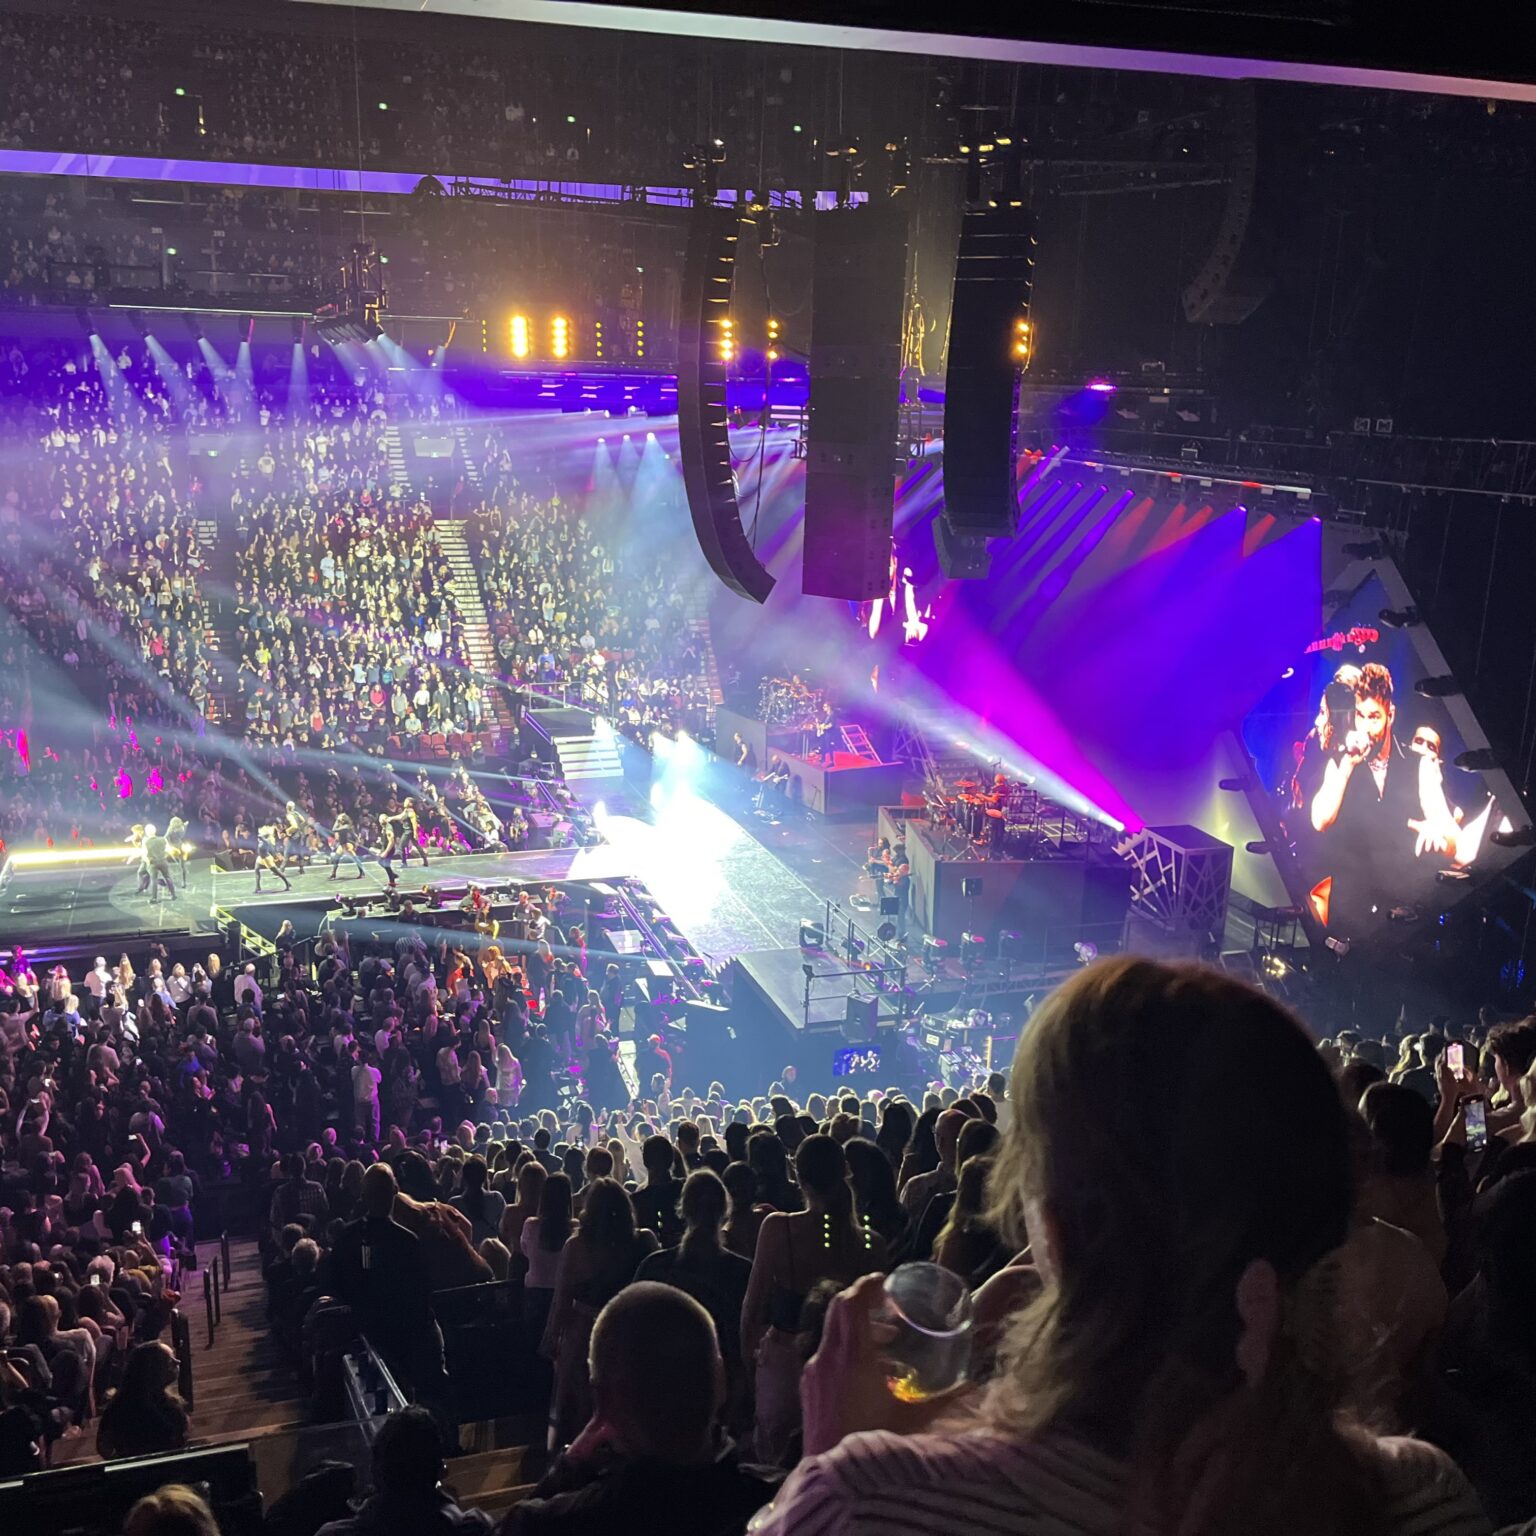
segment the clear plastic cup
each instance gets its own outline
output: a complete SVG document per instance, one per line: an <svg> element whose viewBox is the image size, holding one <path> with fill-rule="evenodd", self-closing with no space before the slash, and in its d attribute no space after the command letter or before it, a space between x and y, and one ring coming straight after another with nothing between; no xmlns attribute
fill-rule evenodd
<svg viewBox="0 0 1536 1536"><path fill-rule="evenodd" d="M933 1263L909 1263L898 1266L885 1280L885 1317L897 1331L882 1350L889 1364L886 1383L894 1396L903 1402L922 1402L943 1394L967 1379L970 1362L973 1318L970 1293L962 1278Z"/></svg>

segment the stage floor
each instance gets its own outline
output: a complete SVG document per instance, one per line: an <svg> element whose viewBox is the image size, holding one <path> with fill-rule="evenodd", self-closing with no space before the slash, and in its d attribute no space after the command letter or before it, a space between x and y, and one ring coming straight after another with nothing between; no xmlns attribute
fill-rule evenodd
<svg viewBox="0 0 1536 1536"><path fill-rule="evenodd" d="M793 811L776 824L750 814L754 784L733 777L709 785L715 800L690 792L653 806L648 796L621 780L572 786L599 813L607 841L594 847L434 858L424 870L418 862L400 870L400 889L409 892L445 880L524 879L538 881L636 879L645 884L684 934L711 963L797 944L800 920L822 917L824 900L846 903L850 894L870 890L863 869L864 851L875 835L873 812L867 822L839 823ZM192 861L190 887L156 903L137 894L137 870L128 866L19 877L0 891L0 945L71 949L94 944L129 946L134 940L214 933L214 906L242 915L262 931L273 931L294 902L383 892L387 884L381 866L368 860L361 880L345 869L333 883L328 864L316 864L302 876L290 871L291 893L265 878L258 896L253 871L218 872L207 858Z"/></svg>

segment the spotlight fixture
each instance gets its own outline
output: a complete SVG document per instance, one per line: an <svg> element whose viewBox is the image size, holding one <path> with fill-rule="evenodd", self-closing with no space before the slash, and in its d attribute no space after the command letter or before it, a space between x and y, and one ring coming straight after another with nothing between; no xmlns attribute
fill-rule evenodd
<svg viewBox="0 0 1536 1536"><path fill-rule="evenodd" d="M1383 608L1379 613L1379 619L1382 624L1391 628L1405 628L1422 624L1422 618L1416 607L1409 606L1402 609L1393 609Z"/></svg>
<svg viewBox="0 0 1536 1536"><path fill-rule="evenodd" d="M551 356L557 360L565 360L570 355L570 323L564 315L556 315L551 320Z"/></svg>
<svg viewBox="0 0 1536 1536"><path fill-rule="evenodd" d="M89 338L97 335L97 330L88 309L84 307L80 307L75 310L75 317L84 335Z"/></svg>
<svg viewBox="0 0 1536 1536"><path fill-rule="evenodd" d="M1452 675L1438 675L1417 680L1414 684L1414 691L1424 697L1437 698L1458 695L1463 691Z"/></svg>
<svg viewBox="0 0 1536 1536"><path fill-rule="evenodd" d="M1497 756L1490 746L1462 751L1454 757L1453 762L1456 767L1469 771L1480 772L1491 771L1498 766Z"/></svg>
<svg viewBox="0 0 1536 1536"><path fill-rule="evenodd" d="M199 342L205 339L203 328L200 320L197 315L190 313L184 313L181 318L183 322L193 339Z"/></svg>
<svg viewBox="0 0 1536 1536"><path fill-rule="evenodd" d="M513 358L519 360L527 359L530 352L530 329L528 316L514 313L509 319L509 349Z"/></svg>
<svg viewBox="0 0 1536 1536"><path fill-rule="evenodd" d="M1241 777L1229 777L1218 780L1218 786L1221 790L1234 793L1246 793L1250 787L1251 780Z"/></svg>
<svg viewBox="0 0 1536 1536"><path fill-rule="evenodd" d="M147 340L150 335L149 327L140 311L132 310L128 312L128 317L135 332L142 340Z"/></svg>
<svg viewBox="0 0 1536 1536"><path fill-rule="evenodd" d="M1245 849L1248 853L1258 856L1268 856L1271 852L1271 845L1266 841L1261 840L1246 842Z"/></svg>
<svg viewBox="0 0 1536 1536"><path fill-rule="evenodd" d="M1099 953L1097 946L1094 942L1087 940L1075 942L1073 948L1079 964L1085 967L1092 964L1098 957Z"/></svg>

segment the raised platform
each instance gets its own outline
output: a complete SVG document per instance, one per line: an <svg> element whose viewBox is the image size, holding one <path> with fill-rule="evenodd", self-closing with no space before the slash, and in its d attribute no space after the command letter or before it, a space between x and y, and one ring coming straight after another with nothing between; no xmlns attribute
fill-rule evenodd
<svg viewBox="0 0 1536 1536"><path fill-rule="evenodd" d="M790 772L788 795L793 804L814 813L831 817L876 810L880 805L899 801L908 770L906 764L875 761L842 751L833 752L825 759L801 755L808 742L806 732L767 726L764 722L723 708L717 711L716 736L722 755L729 759L731 738L738 733L753 749L760 774L765 772L771 757L778 756Z"/></svg>

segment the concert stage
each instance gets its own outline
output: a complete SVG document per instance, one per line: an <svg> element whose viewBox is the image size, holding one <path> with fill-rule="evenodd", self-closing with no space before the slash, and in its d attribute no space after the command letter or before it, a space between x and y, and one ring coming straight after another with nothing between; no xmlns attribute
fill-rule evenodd
<svg viewBox="0 0 1536 1536"><path fill-rule="evenodd" d="M790 773L788 792L791 803L811 812L832 817L874 810L883 804L899 800L908 771L904 763L890 763L840 750L830 753L830 762L804 755L810 744L809 732L772 727L754 717L738 714L722 706L717 712L716 739L720 755L730 762L732 737L739 733L753 750L759 775L765 772L772 756L779 756Z"/></svg>
<svg viewBox="0 0 1536 1536"><path fill-rule="evenodd" d="M216 912L223 911L268 937L295 906L382 893L388 885L380 865L366 859L363 879L349 869L332 882L328 862L313 864L304 875L290 870L291 892L264 875L262 892L255 891L255 871L219 871L209 859L192 860L190 887L179 887L176 897L153 901L138 892L138 871L119 862L107 867L31 871L11 877L0 892L0 946L22 945L35 953L91 947L106 949L155 938L167 944L218 931ZM417 862L400 871L400 889L410 894L426 885L453 887L506 879L540 882L613 879L630 874L626 859L608 845L475 854L433 859L425 869Z"/></svg>

